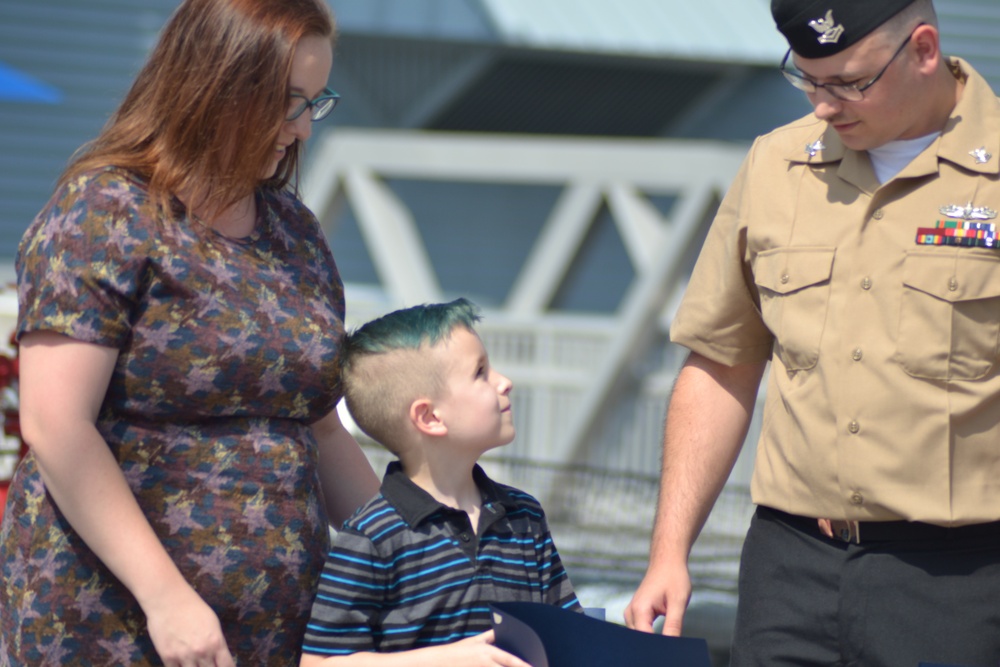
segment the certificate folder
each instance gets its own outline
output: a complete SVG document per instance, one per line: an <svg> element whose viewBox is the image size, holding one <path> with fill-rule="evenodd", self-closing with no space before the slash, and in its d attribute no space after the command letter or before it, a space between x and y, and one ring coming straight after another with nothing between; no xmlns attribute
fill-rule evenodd
<svg viewBox="0 0 1000 667"><path fill-rule="evenodd" d="M490 604L496 646L515 655L535 667L611 667L619 664L634 667L711 667L707 643L704 639L671 637L632 630L616 624L588 617L583 614L540 603L512 602Z"/></svg>

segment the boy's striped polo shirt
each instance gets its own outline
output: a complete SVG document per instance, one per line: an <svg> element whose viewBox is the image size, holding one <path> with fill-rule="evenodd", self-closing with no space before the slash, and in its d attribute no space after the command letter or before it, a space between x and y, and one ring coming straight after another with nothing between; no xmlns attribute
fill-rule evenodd
<svg viewBox="0 0 1000 667"><path fill-rule="evenodd" d="M400 651L451 642L491 629L488 603L507 601L541 602L582 611L552 540L542 508L531 495L489 479L478 465L473 476L484 497L477 532L472 531L467 513L440 504L406 477L398 461L389 465L379 495L362 507L337 535L322 574L303 648L306 653L340 655L363 651Z"/></svg>

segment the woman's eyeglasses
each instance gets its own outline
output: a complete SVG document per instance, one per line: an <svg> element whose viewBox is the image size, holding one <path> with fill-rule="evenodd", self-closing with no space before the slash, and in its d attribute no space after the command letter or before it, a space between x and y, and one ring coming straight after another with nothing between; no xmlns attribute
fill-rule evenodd
<svg viewBox="0 0 1000 667"><path fill-rule="evenodd" d="M289 98L289 107L285 119L293 122L309 108L311 120L315 122L323 119L329 115L336 106L340 98L339 94L329 88L325 88L320 95L312 99L298 93L290 93Z"/></svg>

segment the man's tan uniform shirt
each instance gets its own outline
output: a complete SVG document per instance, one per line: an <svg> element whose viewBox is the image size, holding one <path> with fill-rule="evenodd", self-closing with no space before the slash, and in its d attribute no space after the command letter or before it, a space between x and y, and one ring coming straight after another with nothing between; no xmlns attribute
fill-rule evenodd
<svg viewBox="0 0 1000 667"><path fill-rule="evenodd" d="M751 492L755 502L799 515L856 520L919 520L948 526L1000 520L1000 249L917 245L917 229L948 219L941 207L1000 210L1000 104L984 79L961 60L953 60L968 83L942 135L891 180L879 186L866 153L844 148L835 131L811 115L756 140L716 217L671 330L672 341L726 365L772 360ZM1000 226L1000 217L984 221Z"/></svg>

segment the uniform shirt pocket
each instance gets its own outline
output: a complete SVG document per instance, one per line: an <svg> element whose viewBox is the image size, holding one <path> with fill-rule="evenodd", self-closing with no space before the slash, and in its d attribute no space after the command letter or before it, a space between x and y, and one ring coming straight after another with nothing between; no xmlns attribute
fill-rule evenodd
<svg viewBox="0 0 1000 667"><path fill-rule="evenodd" d="M759 254L754 264L754 279L759 291L762 316L766 325L775 337L775 352L789 371L812 369L818 362L820 343L825 325L830 295L830 281L836 249L829 247L796 247L772 249Z"/></svg>
<svg viewBox="0 0 1000 667"><path fill-rule="evenodd" d="M986 376L997 363L1000 335L1000 257L976 254L968 249L949 254L910 252L905 259L903 270L903 287L896 357L903 369L913 377L938 380L974 380Z"/></svg>

